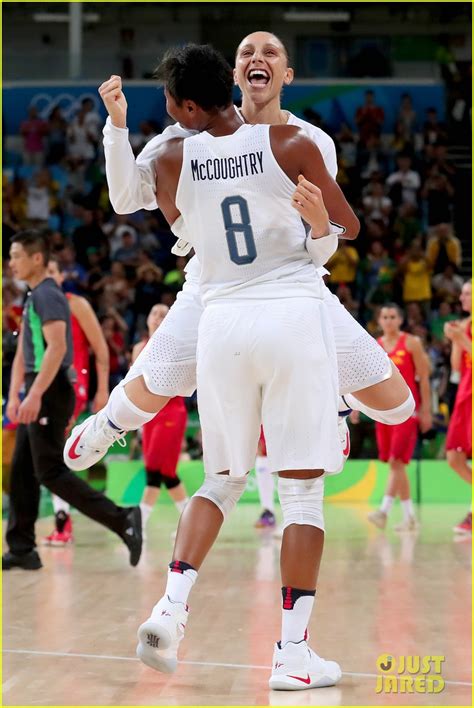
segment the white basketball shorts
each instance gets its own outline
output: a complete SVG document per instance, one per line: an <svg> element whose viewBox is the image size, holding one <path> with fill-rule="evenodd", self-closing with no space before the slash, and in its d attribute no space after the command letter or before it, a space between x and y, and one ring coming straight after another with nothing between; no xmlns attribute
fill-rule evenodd
<svg viewBox="0 0 474 708"><path fill-rule="evenodd" d="M199 323L203 310L199 292L199 281L197 276L187 277L183 288L161 326L155 333L139 356L121 385L138 376L143 376L147 386L153 394L172 397L192 395L196 388L196 352ZM340 394L352 393L390 378L392 372L389 358L385 352L377 343L349 313L336 296L325 286L324 291L324 301L328 309L329 318L334 331L339 377Z"/></svg>
<svg viewBox="0 0 474 708"><path fill-rule="evenodd" d="M343 461L337 428L337 370L333 335L324 302L315 298L291 298L284 300L237 303L228 300L208 305L204 311L199 328L197 364L198 405L202 430L205 469L209 474L229 470L233 476L244 476L254 465L261 423L265 430L269 467L272 471L302 469L337 470Z"/></svg>

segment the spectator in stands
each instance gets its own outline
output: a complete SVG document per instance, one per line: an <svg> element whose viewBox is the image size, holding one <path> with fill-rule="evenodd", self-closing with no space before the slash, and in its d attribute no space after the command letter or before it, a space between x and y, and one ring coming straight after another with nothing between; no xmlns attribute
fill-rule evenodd
<svg viewBox="0 0 474 708"><path fill-rule="evenodd" d="M388 162L387 155L381 146L380 137L373 135L366 140L368 141L364 144L359 143L357 161L357 169L361 179L365 181L369 180L374 173L386 175L388 171Z"/></svg>
<svg viewBox="0 0 474 708"><path fill-rule="evenodd" d="M389 256L381 240L375 240L370 243L368 253L361 263L359 271L359 281L362 287L366 292L370 292L379 284L381 280L388 281L392 281L396 271L395 264Z"/></svg>
<svg viewBox="0 0 474 708"><path fill-rule="evenodd" d="M30 106L28 110L28 118L21 123L20 128L20 132L23 138L23 160L26 165L40 166L43 164L45 149L45 138L48 132L48 126L47 122L40 118L36 106Z"/></svg>
<svg viewBox="0 0 474 708"><path fill-rule="evenodd" d="M104 122L97 110L96 111L94 99L85 97L80 104L85 115L85 123L90 133L94 138L95 145L96 149L100 136L100 130L104 123Z"/></svg>
<svg viewBox="0 0 474 708"><path fill-rule="evenodd" d="M428 226L436 225L445 222L450 222L452 217L452 199L454 195L454 189L445 175L440 172L437 164L434 164L429 168L427 178L421 190L421 197L425 202Z"/></svg>
<svg viewBox="0 0 474 708"><path fill-rule="evenodd" d="M392 209L392 202L390 198L385 195L384 185L381 182L378 181L370 183L370 192L363 199L363 206L365 217L372 220L381 220L388 224Z"/></svg>
<svg viewBox="0 0 474 708"><path fill-rule="evenodd" d="M121 238L122 242L121 246L117 250L114 255L114 260L124 264L126 267L133 268L137 268L139 261L139 249L132 231L123 229Z"/></svg>
<svg viewBox="0 0 474 708"><path fill-rule="evenodd" d="M62 287L65 292L73 293L78 295L83 293L87 282L87 273L80 263L76 262L76 254L74 248L70 245L66 245L62 250L59 255L61 266L61 271L64 278L63 280Z"/></svg>
<svg viewBox="0 0 474 708"><path fill-rule="evenodd" d="M134 243L137 243L137 231L130 215L113 214L111 219L103 226L104 233L108 236L111 258L114 258L118 249L122 247L122 234L126 231L132 234Z"/></svg>
<svg viewBox="0 0 474 708"><path fill-rule="evenodd" d="M91 121L87 117L88 111L83 105L68 127L67 136L67 154L69 165L84 168L95 158L98 135Z"/></svg>
<svg viewBox="0 0 474 708"><path fill-rule="evenodd" d="M456 168L448 157L447 150L447 143L444 141L439 141L433 145L432 154L432 162L437 165L440 173L445 175L450 181L456 176Z"/></svg>
<svg viewBox="0 0 474 708"><path fill-rule="evenodd" d="M404 93L401 97L399 113L398 114L398 124L400 127L400 133L404 140L408 144L413 144L417 118L417 114L413 107L412 99L410 94Z"/></svg>
<svg viewBox="0 0 474 708"><path fill-rule="evenodd" d="M92 208L80 207L77 210L81 223L73 230L72 239L76 252L78 261L82 266L87 267L88 263L88 253L90 248L97 248L102 259L106 260L109 252L109 243L100 225Z"/></svg>
<svg viewBox="0 0 474 708"><path fill-rule="evenodd" d="M355 292L355 287L357 272L357 268L360 259L357 251L355 247L351 245L349 241L341 239L339 243L339 247L330 259L327 266L330 273L328 281L330 288L334 293L342 282L347 285L353 295Z"/></svg>
<svg viewBox="0 0 474 708"><path fill-rule="evenodd" d="M351 289L348 284L344 283L340 283L336 290L336 294L340 301L348 311L353 317L358 318L359 316L359 302L354 299L352 294Z"/></svg>
<svg viewBox="0 0 474 708"><path fill-rule="evenodd" d="M387 178L386 183L389 189L389 194L394 205L398 206L405 203L417 205L418 190L420 189L421 181L419 173L412 169L412 156L406 153L402 153L397 156L397 163L398 169Z"/></svg>
<svg viewBox="0 0 474 708"><path fill-rule="evenodd" d="M124 377L127 371L128 363L126 355L126 343L125 336L128 329L126 322L120 316L114 308L109 308L106 316L101 319L101 327L106 340L109 352L110 369L109 372L109 387L111 391Z"/></svg>
<svg viewBox="0 0 474 708"><path fill-rule="evenodd" d="M401 204L394 222L392 231L396 239L399 239L401 248L404 249L411 244L414 239L420 237L422 232L422 227L420 219L417 216L417 206L412 204Z"/></svg>
<svg viewBox="0 0 474 708"><path fill-rule="evenodd" d="M50 217L52 210L57 206L56 195L58 188L57 184L51 179L51 175L47 169L42 169L35 174L29 182L27 189L26 202L26 216L31 225L37 227L46 226Z"/></svg>
<svg viewBox="0 0 474 708"><path fill-rule="evenodd" d="M444 271L447 264L451 263L458 267L461 267L462 257L462 253L461 244L458 238L453 234L451 223L441 223L430 229L430 236L428 240L426 254L429 265L432 271L436 274Z"/></svg>
<svg viewBox="0 0 474 708"><path fill-rule="evenodd" d="M158 134L158 130L156 124L150 120L140 121L139 129L140 131L138 135L131 137L130 140L135 154L138 155L143 149L150 140Z"/></svg>
<svg viewBox="0 0 474 708"><path fill-rule="evenodd" d="M48 120L48 150L46 160L47 165L55 165L62 162L66 154L67 126L67 122L63 117L59 105L51 110Z"/></svg>
<svg viewBox="0 0 474 708"><path fill-rule="evenodd" d="M161 298L165 289L163 283L163 270L152 264L148 265L144 265L138 268L137 273L138 278L135 289L134 311L137 319L136 324L137 331L146 331L146 319L152 307L156 304L161 302Z"/></svg>
<svg viewBox="0 0 474 708"><path fill-rule="evenodd" d="M431 297L431 269L428 261L424 254L420 238L416 239L410 247L406 256L401 260L399 268L402 276L403 288L403 302L406 303L416 302L423 306L425 314L429 308Z"/></svg>
<svg viewBox="0 0 474 708"><path fill-rule="evenodd" d="M426 120L423 126L423 135L426 157L432 157L433 152L432 148L438 143L447 140L447 131L444 123L439 122L436 108L431 107L427 109L426 116Z"/></svg>
<svg viewBox="0 0 474 708"><path fill-rule="evenodd" d="M444 271L435 275L432 279L433 296L434 300L433 305L437 306L439 302L445 301L445 303L458 303L464 281L460 276L456 274L456 266L452 263L448 262L445 267Z"/></svg>
<svg viewBox="0 0 474 708"><path fill-rule="evenodd" d="M108 311L108 307L113 305L120 315L124 316L134 298L134 292L127 279L124 264L115 261L111 263L110 273L104 276L92 285L92 290L101 293L100 301L102 310Z"/></svg>
<svg viewBox="0 0 474 708"><path fill-rule="evenodd" d="M430 327L432 335L437 342L442 342L444 337L444 326L447 322L457 320L458 316L454 311L450 302L443 301L439 303L438 312L431 318Z"/></svg>
<svg viewBox="0 0 474 708"><path fill-rule="evenodd" d="M355 116L355 121L359 131L360 141L362 145L366 145L369 138L380 136L384 120L384 112L382 108L376 105L374 92L371 90L365 91L365 103L357 108Z"/></svg>

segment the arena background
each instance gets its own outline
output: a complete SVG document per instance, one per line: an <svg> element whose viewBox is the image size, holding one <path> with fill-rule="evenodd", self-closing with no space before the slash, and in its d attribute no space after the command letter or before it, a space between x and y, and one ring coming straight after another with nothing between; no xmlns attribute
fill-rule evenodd
<svg viewBox="0 0 474 708"><path fill-rule="evenodd" d="M65 289L88 297L99 317L114 318L110 386L117 385L128 369L132 345L141 338L151 298L171 305L183 282L184 261L169 255L173 239L160 212L139 212L126 218L114 215L108 199L100 131L107 115L96 89L112 72L123 76L131 141L136 153L168 124L162 90L152 78L154 67L167 47L192 41L213 43L232 62L239 39L257 28L272 31L286 43L297 79L284 91L283 106L327 131L336 141L339 168L338 181L362 222L361 235L348 246L355 249L357 266L346 268L334 259L329 285L349 310L375 337L378 307L385 302L396 301L405 311L404 329L421 337L430 357L434 430L420 437L409 475L427 543L450 539L450 526L466 511L471 490L450 470L445 460L445 435L459 380L449 366L450 343L443 337L443 323L462 316L458 299L461 283L471 275L471 5L467 3L126 3L3 2L3 404L6 396L24 293L8 272L9 236L28 225L49 228L55 251L68 272ZM350 514L362 524L367 510L381 499L387 475L387 466L377 461L373 423L362 416L359 423L351 424L352 452L343 474L326 480L326 500L350 507ZM145 480L139 448L130 436L126 450L119 447L86 475L97 488L105 489L117 502L138 503ZM179 471L190 494L198 487L203 474L196 397L188 400L189 422ZM91 98L99 132L83 165L70 159L72 138L82 100ZM380 135L373 134L364 148L354 116L370 90L384 115ZM400 154L410 156L411 168L420 175L421 186L408 194L390 183ZM3 418L3 513L8 511L8 470L15 427ZM428 267L419 285L420 298L404 288L404 263L421 257ZM113 302L94 286L102 273L109 274L117 259L125 265L122 274L111 274L110 282L123 284ZM33 108L44 125L44 136L28 151L28 116ZM246 519L258 516L258 500L253 473L242 501L250 503ZM163 492L155 516L171 527L174 518L169 497ZM145 295L139 275L139 267L154 267L153 293ZM122 255L117 246L117 233L131 232L134 252ZM3 697L6 705L28 700L18 687ZM371 198L374 183L383 184L384 203ZM43 491L42 516L51 515L50 495ZM59 107L63 120L52 122L51 113ZM442 694L431 698L437 705L450 700ZM402 107L410 106L412 119L405 118Z"/></svg>

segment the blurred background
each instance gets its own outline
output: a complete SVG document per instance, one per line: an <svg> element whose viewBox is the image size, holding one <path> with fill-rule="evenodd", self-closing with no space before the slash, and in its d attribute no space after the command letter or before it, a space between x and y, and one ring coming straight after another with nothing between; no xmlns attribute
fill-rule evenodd
<svg viewBox="0 0 474 708"><path fill-rule="evenodd" d="M3 8L3 201L3 359L4 393L7 389L25 287L10 277L8 263L9 236L29 225L48 228L57 255L67 273L64 289L88 297L107 332L111 357L111 385L115 385L128 370L131 346L145 335L145 317L154 301L171 305L183 282L186 259L170 256L173 239L159 211L117 216L108 201L101 136L106 115L96 87L112 73L122 75L129 108L130 141L136 153L168 124L162 91L151 76L166 47L191 41L212 43L232 62L239 41L252 30L265 29L276 33L287 45L296 79L283 95L283 106L327 131L335 139L339 164L338 181L361 220L362 230L356 242L343 242L331 261L329 283L352 314L376 336L378 307L392 300L404 307L406 329L422 338L432 361L432 391L436 428L422 443L422 456L444 457L444 436L458 381L449 366L449 344L443 337L443 323L460 317L459 292L471 269L471 157L470 138L471 72L471 5L467 3L93 3L4 3ZM372 422L362 420L353 430L353 456L375 457ZM190 402L188 445L190 456L200 456L199 430L194 400Z"/></svg>

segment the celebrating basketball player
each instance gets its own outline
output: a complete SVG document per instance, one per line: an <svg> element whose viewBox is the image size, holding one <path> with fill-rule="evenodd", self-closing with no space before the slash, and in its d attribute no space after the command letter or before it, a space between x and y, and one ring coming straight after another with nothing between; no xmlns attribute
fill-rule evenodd
<svg viewBox="0 0 474 708"><path fill-rule="evenodd" d="M415 414L402 424L390 426L376 422L376 435L380 461L389 462L390 470L387 486L380 509L369 514L368 519L381 529L385 528L388 515L396 498L399 496L403 512L403 522L394 528L398 531L414 531L417 527L410 491L410 485L406 470L406 466L412 458L418 440L418 427L424 433L432 427L430 382L430 366L428 357L419 338L401 331L404 316L397 304L389 303L381 308L378 322L383 334L377 341L397 367L412 392L416 405Z"/></svg>

